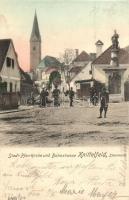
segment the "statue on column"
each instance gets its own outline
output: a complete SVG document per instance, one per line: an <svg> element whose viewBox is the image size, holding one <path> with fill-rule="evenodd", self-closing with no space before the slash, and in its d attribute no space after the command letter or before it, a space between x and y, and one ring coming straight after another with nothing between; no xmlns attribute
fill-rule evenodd
<svg viewBox="0 0 129 200"><path fill-rule="evenodd" d="M114 34L111 39L112 41L112 49L118 49L119 48L119 44L118 40L119 36L116 31L115 29Z"/></svg>

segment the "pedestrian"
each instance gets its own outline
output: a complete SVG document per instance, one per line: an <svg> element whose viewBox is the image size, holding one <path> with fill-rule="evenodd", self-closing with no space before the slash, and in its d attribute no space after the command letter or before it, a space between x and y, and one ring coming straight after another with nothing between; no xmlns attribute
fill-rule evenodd
<svg viewBox="0 0 129 200"><path fill-rule="evenodd" d="M102 114L104 110L104 118L106 118L107 110L108 110L109 96L109 92L105 89L107 88L103 88L103 89L100 95L100 114L99 118L102 118Z"/></svg>
<svg viewBox="0 0 129 200"><path fill-rule="evenodd" d="M75 93L73 90L72 86L69 91L69 95L70 103L70 107L74 106L73 105L73 100Z"/></svg>
<svg viewBox="0 0 129 200"><path fill-rule="evenodd" d="M95 87L93 85L90 89L90 103L94 105L94 100L93 102L94 98L93 97L96 92Z"/></svg>
<svg viewBox="0 0 129 200"><path fill-rule="evenodd" d="M46 88L43 88L40 94L40 102L42 107L46 107L46 101L48 94L48 92L44 89Z"/></svg>
<svg viewBox="0 0 129 200"><path fill-rule="evenodd" d="M33 106L35 102L34 95L34 91L32 91L31 94L31 103Z"/></svg>
<svg viewBox="0 0 129 200"><path fill-rule="evenodd" d="M92 102L93 100L93 105L96 106L98 102L98 97L96 93L97 92L95 92L92 98L93 98Z"/></svg>
<svg viewBox="0 0 129 200"><path fill-rule="evenodd" d="M90 104L92 104L93 94L93 87L91 87L90 90Z"/></svg>
<svg viewBox="0 0 129 200"><path fill-rule="evenodd" d="M55 88L52 93L54 100L54 106L56 107L60 106L59 98L60 96L60 91L57 86L56 84L55 87Z"/></svg>
<svg viewBox="0 0 129 200"><path fill-rule="evenodd" d="M48 99L49 93L47 87L45 91L46 92L45 96L46 94L46 103L48 103Z"/></svg>

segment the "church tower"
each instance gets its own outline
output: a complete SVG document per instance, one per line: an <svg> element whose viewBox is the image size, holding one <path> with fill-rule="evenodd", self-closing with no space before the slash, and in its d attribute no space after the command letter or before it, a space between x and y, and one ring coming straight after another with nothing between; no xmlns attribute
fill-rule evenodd
<svg viewBox="0 0 129 200"><path fill-rule="evenodd" d="M41 59L41 38L38 24L37 15L35 10L35 14L34 18L32 31L30 39L30 72L33 72L34 73L37 66L40 63Z"/></svg>

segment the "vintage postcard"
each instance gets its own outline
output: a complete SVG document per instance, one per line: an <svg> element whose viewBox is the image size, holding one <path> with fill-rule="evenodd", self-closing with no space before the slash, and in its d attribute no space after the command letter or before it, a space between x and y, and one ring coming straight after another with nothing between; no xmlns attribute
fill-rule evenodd
<svg viewBox="0 0 129 200"><path fill-rule="evenodd" d="M0 0L0 200L71 200L129 200L129 27L129 0L21 0Z"/></svg>

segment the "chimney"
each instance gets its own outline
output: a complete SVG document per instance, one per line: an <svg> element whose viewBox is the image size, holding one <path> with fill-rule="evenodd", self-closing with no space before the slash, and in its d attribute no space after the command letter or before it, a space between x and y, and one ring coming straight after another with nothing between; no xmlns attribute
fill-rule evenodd
<svg viewBox="0 0 129 200"><path fill-rule="evenodd" d="M96 53L90 53L90 60L93 61L96 59Z"/></svg>
<svg viewBox="0 0 129 200"><path fill-rule="evenodd" d="M99 40L95 43L96 47L96 57L100 56L102 52L102 48L104 44L103 43L103 42Z"/></svg>
<svg viewBox="0 0 129 200"><path fill-rule="evenodd" d="M77 57L79 54L79 49L75 49L75 56Z"/></svg>

